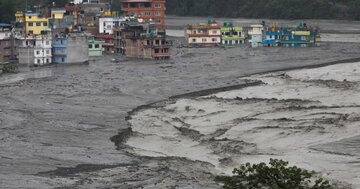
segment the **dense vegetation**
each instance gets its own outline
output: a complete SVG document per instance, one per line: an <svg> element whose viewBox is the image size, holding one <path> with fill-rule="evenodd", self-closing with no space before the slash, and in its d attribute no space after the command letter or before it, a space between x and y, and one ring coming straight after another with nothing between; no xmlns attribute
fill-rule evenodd
<svg viewBox="0 0 360 189"><path fill-rule="evenodd" d="M316 178L315 173L299 168L295 166L290 167L287 162L281 160L271 159L269 165L263 163L250 165L252 164L248 163L233 171L234 176L219 176L215 179L224 184L224 189L331 189L333 188L329 182L321 178Z"/></svg>
<svg viewBox="0 0 360 189"><path fill-rule="evenodd" d="M195 16L218 17L236 17L259 18L288 19L351 19L360 20L360 0L167 0L167 10L168 14L183 16ZM9 22L10 20L14 20L14 14L16 10L25 10L26 0L0 0L0 22ZM33 9L33 5L44 4L50 4L54 1L59 6L64 5L68 0L27 0L30 9ZM119 0L112 0L115 10L119 9Z"/></svg>
<svg viewBox="0 0 360 189"><path fill-rule="evenodd" d="M352 19L360 20L360 0L167 0L167 8L168 14L183 16L196 16L219 17L236 17L259 18L288 19Z"/></svg>

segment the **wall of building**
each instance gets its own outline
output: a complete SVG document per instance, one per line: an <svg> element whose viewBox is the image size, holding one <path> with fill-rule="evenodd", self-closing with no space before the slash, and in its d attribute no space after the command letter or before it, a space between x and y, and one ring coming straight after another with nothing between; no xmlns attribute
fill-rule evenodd
<svg viewBox="0 0 360 189"><path fill-rule="evenodd" d="M26 26L26 33L31 33L37 35L41 34L42 31L44 31L48 30L50 26L49 25L49 19L47 18L39 17L38 15L34 14L28 14L25 16Z"/></svg>
<svg viewBox="0 0 360 189"><path fill-rule="evenodd" d="M34 48L32 47L19 47L18 49L19 55L18 57L20 65L21 64L31 64L31 65L35 63L34 59L35 57Z"/></svg>
<svg viewBox="0 0 360 189"><path fill-rule="evenodd" d="M113 34L113 28L116 24L116 22L119 26L120 22L126 21L125 20L125 18L100 18L99 21L99 33L104 34Z"/></svg>
<svg viewBox="0 0 360 189"><path fill-rule="evenodd" d="M188 44L217 44L221 43L221 37L189 37L188 40Z"/></svg>
<svg viewBox="0 0 360 189"><path fill-rule="evenodd" d="M251 46L253 47L257 47L261 46L261 43L263 39L262 38L262 34L255 34L251 35Z"/></svg>
<svg viewBox="0 0 360 189"><path fill-rule="evenodd" d="M67 42L67 62L70 63L83 63L88 61L89 59L89 57L88 40L86 36L80 34L75 36L71 34L69 34Z"/></svg>

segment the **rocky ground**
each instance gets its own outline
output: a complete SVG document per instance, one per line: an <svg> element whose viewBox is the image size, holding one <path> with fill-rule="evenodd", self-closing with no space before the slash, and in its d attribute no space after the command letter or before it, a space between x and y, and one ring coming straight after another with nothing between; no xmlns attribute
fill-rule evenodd
<svg viewBox="0 0 360 189"><path fill-rule="evenodd" d="M262 72L333 63L358 61L360 44L356 43L325 43L319 48L292 49L288 48L264 48L252 49L248 47L200 49L174 48L173 59L162 62L116 57L122 60L118 63L111 63L112 56L106 56L93 60L89 64L64 66L56 65L38 68L21 68L20 73L13 75L1 75L0 80L0 188L153 188L220 188L212 179L213 165L207 162L183 157L148 157L139 155L123 146L130 133L127 113L140 106L168 99L171 96L203 90L244 84L244 80L238 78ZM182 38L173 38L178 45Z"/></svg>

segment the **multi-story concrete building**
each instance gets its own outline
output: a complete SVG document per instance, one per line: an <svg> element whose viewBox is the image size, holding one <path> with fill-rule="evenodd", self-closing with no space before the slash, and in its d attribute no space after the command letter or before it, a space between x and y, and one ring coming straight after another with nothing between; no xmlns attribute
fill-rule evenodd
<svg viewBox="0 0 360 189"><path fill-rule="evenodd" d="M52 61L52 42L51 35L30 35L32 36L27 36L20 39L18 46L19 57L19 63L23 64L36 65L41 65L50 64Z"/></svg>
<svg viewBox="0 0 360 189"><path fill-rule="evenodd" d="M288 26L279 27L279 24L275 24L275 26L273 27L268 27L267 30L265 34L265 38L262 42L264 46L271 46L294 47L302 47L317 46L317 37L319 34L317 29L309 27L304 23L300 23L297 27L286 27Z"/></svg>
<svg viewBox="0 0 360 189"><path fill-rule="evenodd" d="M103 41L95 39L96 38L92 38L88 40L88 53L90 57L102 56L103 54L103 49L102 44L103 46Z"/></svg>
<svg viewBox="0 0 360 189"><path fill-rule="evenodd" d="M53 63L67 64L72 63L83 63L89 61L88 42L87 36L86 36L82 33L70 33L66 35L59 35L54 37L52 48L52 57Z"/></svg>
<svg viewBox="0 0 360 189"><path fill-rule="evenodd" d="M162 59L169 59L171 56L171 43L166 40L166 36L164 32L159 32L156 24L147 22L146 23L132 22L124 22L119 26L114 29L115 40L115 44L116 52L130 57L147 58L159 60Z"/></svg>
<svg viewBox="0 0 360 189"><path fill-rule="evenodd" d="M86 30L93 35L95 35L99 33L99 19L103 17L105 13L106 12L110 12L110 4L106 3L85 3L76 5L74 5L79 7L78 24L79 25L85 30Z"/></svg>
<svg viewBox="0 0 360 189"><path fill-rule="evenodd" d="M260 24L255 24L257 25L251 25L251 27L248 33L250 37L250 42L252 47L257 47L262 46L263 36L263 34L264 26Z"/></svg>
<svg viewBox="0 0 360 189"><path fill-rule="evenodd" d="M128 16L134 16L138 18L144 19L146 21L151 21L156 22L157 26L158 25L159 29L165 29L166 27L165 23L166 17L166 15L165 10L166 12L165 0L120 0L121 4L122 11Z"/></svg>
<svg viewBox="0 0 360 189"><path fill-rule="evenodd" d="M221 27L214 21L210 21L209 19L208 24L193 25L189 25L187 26L185 35L189 46L215 46L221 44L221 38L222 36L221 31Z"/></svg>
<svg viewBox="0 0 360 189"><path fill-rule="evenodd" d="M102 34L113 34L113 29L115 26L119 26L121 22L123 22L127 19L123 17L102 17L104 18L99 18L99 33Z"/></svg>
<svg viewBox="0 0 360 189"><path fill-rule="evenodd" d="M103 41L102 45L103 49L103 51L109 54L111 54L115 53L115 38L113 34L99 34L95 36L95 39Z"/></svg>
<svg viewBox="0 0 360 189"><path fill-rule="evenodd" d="M245 43L246 36L245 33L244 29L241 27L235 27L231 24L229 24L229 26L226 24L223 25L225 26L221 28L222 40L222 44L225 45L237 45Z"/></svg>
<svg viewBox="0 0 360 189"><path fill-rule="evenodd" d="M12 31L11 31L13 26L9 24L0 24L0 62L4 62L4 61L8 60L11 55L11 42L12 44L11 35Z"/></svg>
<svg viewBox="0 0 360 189"><path fill-rule="evenodd" d="M45 34L48 30L49 32L49 18L42 17L39 13L26 13L25 16L25 20L26 24L25 29L26 27L26 33L31 35L35 34L33 35Z"/></svg>

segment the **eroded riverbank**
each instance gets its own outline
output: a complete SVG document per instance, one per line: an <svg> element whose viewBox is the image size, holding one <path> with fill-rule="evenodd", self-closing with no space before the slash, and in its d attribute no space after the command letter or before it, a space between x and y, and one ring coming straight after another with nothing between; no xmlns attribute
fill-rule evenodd
<svg viewBox="0 0 360 189"><path fill-rule="evenodd" d="M208 170L215 174L225 173L229 174L234 166L248 162L257 163L266 161L270 158L277 158L284 159L301 167L317 171L326 177L343 182L349 183L355 188L360 187L360 181L358 175L360 153L357 149L360 133L358 132L360 116L359 92L360 88L360 63L352 63L309 69L277 72L241 78L247 82L242 88L203 96L195 97L186 97L158 104L135 112L130 119L133 133L129 139L125 142L125 146L129 152L143 156L158 157L179 157L197 161L206 162L213 166Z"/></svg>
<svg viewBox="0 0 360 189"><path fill-rule="evenodd" d="M220 188L212 180L210 173L213 168L212 164L176 157L146 157L136 156L116 147L110 139L121 130L130 128L126 118L128 112L139 106L167 99L172 96L202 90L243 84L241 77L256 73L320 64L352 58L358 58L359 43L326 43L318 48L295 49L281 48L265 48L253 49L246 47L234 47L222 49L182 49L174 48L174 59L164 62L148 61L119 57L120 63L111 63L112 56L106 56L92 61L87 65L65 66L51 66L44 68L32 68L15 75L1 77L0 93L0 185L4 188L134 188L138 187L159 188L173 187L177 185L182 188Z"/></svg>

